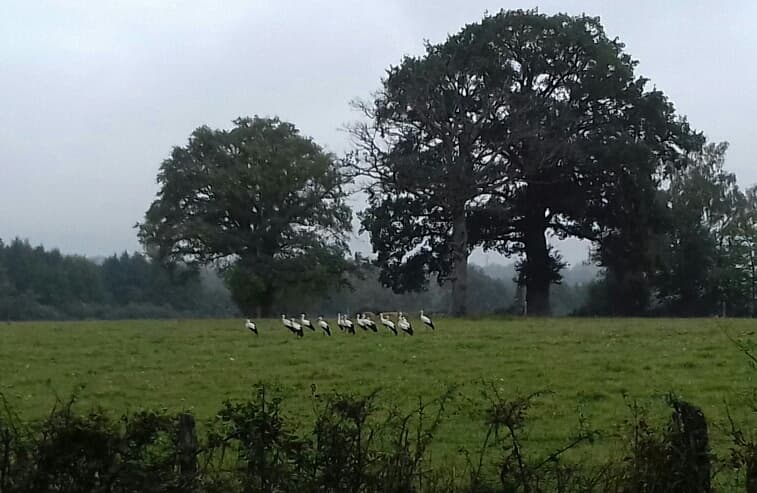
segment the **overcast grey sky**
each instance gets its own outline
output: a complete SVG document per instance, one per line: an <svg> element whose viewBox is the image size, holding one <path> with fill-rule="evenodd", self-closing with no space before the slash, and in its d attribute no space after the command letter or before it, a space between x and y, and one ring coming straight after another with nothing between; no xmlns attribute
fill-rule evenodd
<svg viewBox="0 0 757 493"><path fill-rule="evenodd" d="M173 145L184 144L189 133L200 124L226 128L235 117L245 115L277 115L296 124L305 133L333 152L345 151L349 140L338 128L357 117L347 105L352 98L368 96L377 87L385 69L406 54L420 54L423 39L438 41L489 10L539 7L543 12L599 15L609 35L621 38L630 54L641 62L637 69L670 97L679 111L711 139L731 141L728 164L744 186L757 182L757 173L750 148L757 140L753 118L757 111L757 3L745 0L728 2L684 0L619 2L597 1L273 1L261 0L183 1L151 0L46 1L2 0L0 24L0 239L18 236L67 252L95 255L138 249L134 228L156 193L155 174ZM566 258L574 262L586 255L582 246L565 245Z"/></svg>

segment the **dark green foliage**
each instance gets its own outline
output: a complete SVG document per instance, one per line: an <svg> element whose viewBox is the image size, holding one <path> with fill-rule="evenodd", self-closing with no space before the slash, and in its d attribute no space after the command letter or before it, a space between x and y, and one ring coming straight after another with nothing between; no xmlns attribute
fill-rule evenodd
<svg viewBox="0 0 757 493"><path fill-rule="evenodd" d="M62 404L51 412L48 418L40 423L24 424L11 414L6 405L0 421L0 492L9 493L33 491L70 493L87 492L185 492L177 457L177 417L145 411L122 417L120 424L115 422L99 409L84 415L73 412L72 401Z"/></svg>
<svg viewBox="0 0 757 493"><path fill-rule="evenodd" d="M115 421L99 409L83 415L73 411L73 400L56 408L42 423L23 424L6 407L0 417L0 493L41 493L234 492L433 493L513 493L581 492L586 493L710 493L714 458L709 451L706 420L697 407L671 398L672 417L668 426L657 430L635 404L632 408L633 417L627 425L628 445L618 460L609 457L590 467L565 457L574 448L590 452L595 433L583 425L557 449L540 457L529 452L528 411L536 396L507 398L498 394L495 385L488 389L478 417L486 436L478 451L461 451L465 468L430 460L430 449L441 428L456 392L451 390L433 402L420 404L409 413L379 406L377 394L320 396L313 387L314 425L309 431L284 414L281 398L260 384L252 401L226 403L213 420L198 430L190 414L171 415L142 411ZM753 445L736 433L732 465L749 473L753 464Z"/></svg>
<svg viewBox="0 0 757 493"><path fill-rule="evenodd" d="M623 44L607 37L598 19L584 16L572 17L565 15L547 16L532 12L505 12L485 20L480 27L467 27L472 36L495 36L496 62L508 75L511 105L501 133L494 140L507 150L510 161L507 172L511 180L511 197L499 204L511 221L499 224L498 248L525 256L523 268L529 314L549 313L549 285L559 279L559 260L550 251L544 235L549 232L561 237L573 236L601 242L616 233L619 216L626 216L625 204L639 195L650 195L662 175L685 160L680 150L696 149L702 139L691 131L686 121L676 116L672 106L660 91L647 89L647 80L634 75L635 62L623 50Z"/></svg>
<svg viewBox="0 0 757 493"><path fill-rule="evenodd" d="M737 185L735 175L724 168L727 143L707 144L701 152L690 154L687 167L670 171L666 185L647 200L628 207L628 220L620 230L624 234L606 237L594 256L605 268L603 278L594 285L583 314L634 315L655 314L681 316L709 316L713 315L754 316L757 296L757 266L755 252L757 233L757 202L753 188L742 191ZM647 211L651 208L657 209L652 215Z"/></svg>
<svg viewBox="0 0 757 493"><path fill-rule="evenodd" d="M227 450L235 455L237 481L244 485L242 491L295 491L309 471L307 452L308 442L299 438L281 414L279 397L268 398L264 387L259 387L257 400L244 403L235 403L227 402L219 413L214 430L209 438L208 447L211 451L216 448L215 459L222 462Z"/></svg>
<svg viewBox="0 0 757 493"><path fill-rule="evenodd" d="M321 484L332 491L361 491L370 480L371 469L379 460L374 444L375 432L368 421L376 411L375 399L377 392L363 396L336 396L319 403L322 407L318 413L313 431L315 454L314 468ZM322 400L316 396L317 401Z"/></svg>
<svg viewBox="0 0 757 493"><path fill-rule="evenodd" d="M687 169L673 174L670 187L666 194L670 217L668 222L670 226L664 236L666 241L661 250L662 260L656 284L660 300L671 312L681 315L705 315L716 313L718 304L726 290L728 270L738 268L726 259L729 254L726 237L742 205L742 196L736 184L735 174L726 172L723 168L727 144L709 144Z"/></svg>
<svg viewBox="0 0 757 493"><path fill-rule="evenodd" d="M633 419L628 426L632 433L629 437L630 449L620 476L627 484L625 491L643 493L709 493L713 491L711 485L713 474L714 457L710 450L708 424L700 408L672 396L668 396L667 400L672 410L670 423L663 429L654 429L645 413L636 403L631 404Z"/></svg>
<svg viewBox="0 0 757 493"><path fill-rule="evenodd" d="M358 145L358 172L377 182L369 188L369 207L362 219L382 267L382 283L401 291L421 288L433 272L439 281L453 280L452 314L464 313L467 256L476 245L523 257L521 281L526 285L529 314L549 314L549 286L559 280L560 260L552 252L546 236L590 238L612 253L611 241L626 234L630 202L645 204L667 174L685 161L685 151L698 149L702 140L676 112L662 92L647 89L647 80L633 74L636 63L623 50L623 44L608 37L596 17L562 15L549 16L533 11L504 11L468 25L439 45L427 45L424 57L406 57L399 66L390 68L373 103L361 105L371 122L355 129ZM645 225L654 219L655 208L642 217ZM637 228L638 233L649 234L645 228Z"/></svg>
<svg viewBox="0 0 757 493"><path fill-rule="evenodd" d="M343 273L352 266L347 260L346 232L350 230L351 211L345 202L344 178L333 156L323 150L309 138L303 137L293 125L279 120L255 117L236 119L232 130L214 130L204 126L194 130L185 147L175 147L161 166L157 181L161 188L139 227L139 239L155 257L168 263L213 264L226 269L228 285L235 301L243 312L269 316L273 303L293 286L298 290L324 289L341 283Z"/></svg>
<svg viewBox="0 0 757 493"><path fill-rule="evenodd" d="M235 314L226 292L207 288L199 273L180 268L172 272L138 254L113 255L99 264L80 256L63 255L57 250L47 251L41 246L33 247L26 241L16 239L5 246L0 240L0 319L7 320L72 319L99 318L103 319L223 316Z"/></svg>

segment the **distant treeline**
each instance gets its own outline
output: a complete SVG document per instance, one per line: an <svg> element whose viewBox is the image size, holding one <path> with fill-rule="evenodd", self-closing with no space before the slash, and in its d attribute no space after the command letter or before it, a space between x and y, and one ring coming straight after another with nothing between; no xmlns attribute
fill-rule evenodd
<svg viewBox="0 0 757 493"><path fill-rule="evenodd" d="M32 246L27 240L16 239L5 245L0 239L0 320L53 320L99 318L106 319L196 317L227 317L240 315L220 275L210 269L197 272L178 269L172 272L139 253L124 253L97 260L78 255L64 255L55 249L47 250L42 246ZM360 275L351 277L351 287L338 290L299 292L297 296L285 296L276 305L276 313L296 314L301 311L332 316L338 312L394 310L414 311L422 308L435 313L446 312L450 302L450 289L433 281L425 292L398 294L380 284L378 277L378 268L368 266ZM521 314L522 304L514 279L516 275L514 264L469 267L468 303L471 314ZM596 268L580 265L566 271L564 283L554 287L552 302L555 315L569 315L584 306Z"/></svg>
<svg viewBox="0 0 757 493"><path fill-rule="evenodd" d="M61 254L57 249L47 251L41 246L32 247L28 241L16 239L7 244L0 241L0 318L10 320L100 318L104 319L227 316L237 312L227 292L220 282L207 273L182 270L169 271L138 253L114 255L99 263L82 256Z"/></svg>
<svg viewBox="0 0 757 493"><path fill-rule="evenodd" d="M26 240L16 239L7 244L0 241L0 320L126 319L130 318L229 317L245 315L234 302L221 274L207 267L197 271L176 267L170 270L140 253L124 253L97 260L78 255L64 255L56 249L47 250L42 246L33 246ZM563 271L561 283L551 286L552 315L611 316L699 316L719 313L731 316L753 316L756 295L754 250L738 240L744 238L737 229L737 234L704 233L700 230L671 249L669 265L654 276L639 280L639 294L646 290L651 302L644 308L633 310L634 298L620 296L628 290L609 270L581 263ZM273 305L274 314L296 315L303 311L313 315L333 316L337 313L426 310L431 313L447 313L451 302L450 285L440 285L432 279L426 289L418 292L396 293L381 284L379 267L369 263L348 277L349 287L312 290L297 286L279 296ZM524 289L517 284L518 275L516 263L468 266L467 312L472 315L501 314L522 315L527 308L524 302ZM630 307L619 307L623 302Z"/></svg>

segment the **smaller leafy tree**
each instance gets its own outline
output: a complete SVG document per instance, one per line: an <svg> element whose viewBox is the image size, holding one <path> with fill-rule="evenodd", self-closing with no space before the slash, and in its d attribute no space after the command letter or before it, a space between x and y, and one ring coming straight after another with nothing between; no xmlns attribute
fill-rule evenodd
<svg viewBox="0 0 757 493"><path fill-rule="evenodd" d="M741 267L743 275L742 292L746 302L745 313L753 317L757 311L757 186L752 186L745 190L741 209L730 233L738 259L735 263Z"/></svg>
<svg viewBox="0 0 757 493"><path fill-rule="evenodd" d="M720 314L731 316L754 316L757 297L757 190L754 186L742 191L735 187L735 177L727 172L726 177L731 178L734 182L725 182L729 185L724 198L723 219L716 236L711 291L713 301L717 302L717 309Z"/></svg>
<svg viewBox="0 0 757 493"><path fill-rule="evenodd" d="M349 269L347 235L351 228L351 209L346 205L345 179L335 158L310 139L301 135L294 125L275 118L238 118L232 130L216 130L203 126L192 133L186 146L174 148L170 157L163 162L158 177L160 191L146 213L144 222L138 225L140 240L151 254L168 263L216 265L223 269L234 300L244 312L269 317L276 297L290 290L316 290L320 293L329 287L344 282L344 273Z"/></svg>
<svg viewBox="0 0 757 493"><path fill-rule="evenodd" d="M663 264L657 279L659 294L670 310L679 315L701 315L710 314L718 310L718 305L727 299L735 299L740 277L739 262L734 257L737 253L731 232L736 224L744 197L738 188L735 175L723 169L727 143L706 145L701 153L697 153L688 167L673 174L667 196L670 218L670 224L663 253Z"/></svg>
<svg viewBox="0 0 757 493"><path fill-rule="evenodd" d="M701 150L687 154L687 166L671 170L658 189L639 187L649 196L626 194L623 207L609 215L617 227L603 238L595 252L595 257L605 268L604 279L595 285L594 300L587 312L617 315L637 315L657 312L680 316L697 316L724 313L731 315L745 315L753 312L757 288L754 246L757 239L756 199L754 190L740 191L734 173L727 171L724 166L728 143L707 143Z"/></svg>

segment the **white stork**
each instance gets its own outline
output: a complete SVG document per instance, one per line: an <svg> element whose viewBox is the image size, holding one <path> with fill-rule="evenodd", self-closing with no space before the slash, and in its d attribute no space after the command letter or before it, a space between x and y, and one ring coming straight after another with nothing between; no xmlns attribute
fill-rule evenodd
<svg viewBox="0 0 757 493"><path fill-rule="evenodd" d="M406 318L402 312L399 312L397 325L402 331L408 335L412 336L414 332L411 324Z"/></svg>
<svg viewBox="0 0 757 493"><path fill-rule="evenodd" d="M300 337L303 335L301 326L293 319L288 319L283 313L281 316L282 323L284 327L294 334Z"/></svg>
<svg viewBox="0 0 757 493"><path fill-rule="evenodd" d="M376 331L377 333L378 329L375 322L363 313L363 321L366 327L375 333Z"/></svg>
<svg viewBox="0 0 757 493"><path fill-rule="evenodd" d="M302 327L306 327L311 329L312 331L316 330L312 323L308 320L307 321L305 313L301 313L301 317L299 323L300 323Z"/></svg>
<svg viewBox="0 0 757 493"><path fill-rule="evenodd" d="M383 325L388 329L394 333L394 335L398 335L398 333L395 327L395 324L389 319L385 317L383 313L380 313L380 320Z"/></svg>
<svg viewBox="0 0 757 493"><path fill-rule="evenodd" d="M367 316L363 313L357 315L357 321L361 328L366 331L370 329L370 330L377 333L377 328L375 323Z"/></svg>
<svg viewBox="0 0 757 493"><path fill-rule="evenodd" d="M303 331L301 324L299 323L294 319L290 319L289 321L291 324L291 329L293 333L299 337L303 337L304 334Z"/></svg>
<svg viewBox="0 0 757 493"><path fill-rule="evenodd" d="M348 332L353 335L355 335L355 331L354 324L347 316L348 315L343 315L342 321L344 329Z"/></svg>
<svg viewBox="0 0 757 493"><path fill-rule="evenodd" d="M345 330L343 319L344 319L343 315L340 313L338 313L337 322L338 327L343 331Z"/></svg>
<svg viewBox="0 0 757 493"><path fill-rule="evenodd" d="M433 322L429 316L425 315L423 310L421 310L420 313L420 319L425 325L429 327L433 330L435 330L435 326L434 326Z"/></svg>
<svg viewBox="0 0 757 493"><path fill-rule="evenodd" d="M318 323L319 327L323 330L324 334L328 336L331 336L331 332L330 327L327 321L322 318L324 317L320 316L318 318Z"/></svg>
<svg viewBox="0 0 757 493"><path fill-rule="evenodd" d="M258 335L258 332L256 324L249 319L246 319L245 324L245 328L246 328L257 335Z"/></svg>

